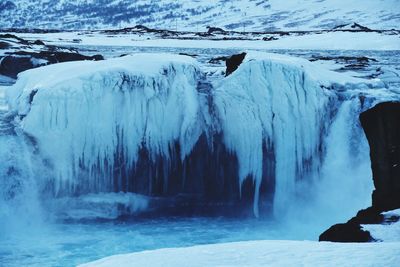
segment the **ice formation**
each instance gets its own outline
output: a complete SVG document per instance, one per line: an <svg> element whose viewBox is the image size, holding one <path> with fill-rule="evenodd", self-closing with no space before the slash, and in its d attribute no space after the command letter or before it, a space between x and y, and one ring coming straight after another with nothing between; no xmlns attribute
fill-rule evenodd
<svg viewBox="0 0 400 267"><path fill-rule="evenodd" d="M213 84L213 88L203 91L199 89L201 83L206 79L197 63L189 57L163 54L139 54L98 62L63 63L27 71L21 74L9 94L11 107L18 116L23 131L35 140L40 151L55 173L53 184L56 195L127 191L137 193L133 181L147 178L135 170L142 154L147 152L154 165L162 165L162 174L156 169L148 175L169 179L185 171L185 165L172 172L170 167L178 161L197 161L197 157L192 157L192 151L203 135L207 137L206 149L213 151L213 141L216 136L222 136L223 146L237 158L239 191L246 179L252 179L254 189L253 212L258 217L263 184L274 185L274 214L283 214L304 184L320 179L326 157L330 155L326 141L331 126L344 100L356 103L359 107L351 110L355 118L362 108L358 99L343 91L366 90L383 86L379 81L366 81L323 69L306 60L272 54L251 52L247 55L244 63L232 75ZM149 188L156 187L149 178ZM201 164L197 171L202 172L205 167ZM155 194L151 189L148 194Z"/></svg>
<svg viewBox="0 0 400 267"><path fill-rule="evenodd" d="M168 159L174 142L179 141L182 157L189 153L200 134L203 127L196 88L200 73L194 62L187 57L168 55L136 55L100 62L85 62L53 65L44 68L31 70L20 75L18 82L11 92L18 94L14 106L18 105L18 114L23 117L21 124L24 131L36 139L45 157L49 157L56 173L56 192L75 192L77 184L86 186L78 190L101 192L105 192L114 187L113 174L114 167L124 158L121 173L133 168L138 157L139 151L143 146L149 151L153 160L158 154ZM123 188L121 174L115 189Z"/></svg>
<svg viewBox="0 0 400 267"><path fill-rule="evenodd" d="M273 177L275 181L274 212L281 215L287 208L296 192L296 182L300 179L310 179L317 175L324 156L324 143L331 118L335 108L331 105L338 101L334 91L340 88L365 88L379 86L379 81L368 84L358 79L354 79L318 68L306 60L291 57L261 53L249 53L246 58L246 63L230 77L223 81L221 86L216 89L215 101L222 124L225 142L228 148L236 153L239 161L240 182L249 176L253 176L257 189L261 184L263 178L270 179L268 171L263 173L263 164L268 163L267 154L273 153L272 162L264 168L274 168ZM255 192L254 213L257 214L259 189Z"/></svg>

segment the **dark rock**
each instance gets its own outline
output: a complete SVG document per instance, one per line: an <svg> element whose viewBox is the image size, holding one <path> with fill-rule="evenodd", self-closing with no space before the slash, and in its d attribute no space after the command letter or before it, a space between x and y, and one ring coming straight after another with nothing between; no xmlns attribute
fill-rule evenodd
<svg viewBox="0 0 400 267"><path fill-rule="evenodd" d="M320 241L347 242L367 242L374 241L369 232L363 231L360 224L376 224L389 223L400 219L395 216L392 218L384 218L382 212L400 208L400 102L383 102L364 112L360 116L360 120L369 143L370 149L371 164L375 189L372 195L372 207L359 211L356 216L344 224L336 224L319 236Z"/></svg>
<svg viewBox="0 0 400 267"><path fill-rule="evenodd" d="M360 224L379 224L384 221L384 217L378 209L371 207L364 210L359 211L356 216L351 219L346 223L341 224L337 224L333 226L320 235L319 241L344 242L368 242L375 241L372 237L368 231L363 231Z"/></svg>
<svg viewBox="0 0 400 267"><path fill-rule="evenodd" d="M371 32L375 31L365 26L363 26L357 23L352 23L354 24L345 24L337 26L332 29L335 31L344 31L361 32Z"/></svg>
<svg viewBox="0 0 400 267"><path fill-rule="evenodd" d="M234 55L226 59L226 76L228 76L238 69L238 68L242 63L246 55L246 53L242 53L240 54Z"/></svg>
<svg viewBox="0 0 400 267"><path fill-rule="evenodd" d="M369 142L373 176L375 188L372 197L373 207L382 211L400 208L400 102L385 102L377 105L373 108L362 113L360 116L361 123Z"/></svg>
<svg viewBox="0 0 400 267"><path fill-rule="evenodd" d="M143 33L141 34L147 33L151 33L158 34L165 37L170 36L176 35L176 31L166 30L155 29L149 28L143 25L137 25L133 27L124 28L120 29L114 29L101 31L104 33L109 34L118 34L137 33Z"/></svg>
<svg viewBox="0 0 400 267"><path fill-rule="evenodd" d="M10 44L6 42L0 41L0 49L6 49L10 47L12 46Z"/></svg>
<svg viewBox="0 0 400 267"><path fill-rule="evenodd" d="M45 45L43 41L39 40L35 40L37 41L33 42L33 44L38 45Z"/></svg>
<svg viewBox="0 0 400 267"><path fill-rule="evenodd" d="M369 207L369 208L362 210L359 211L355 217L348 221L351 223L364 224L379 224L383 222L384 221L384 217L379 210L373 207Z"/></svg>
<svg viewBox="0 0 400 267"><path fill-rule="evenodd" d="M0 34L0 38L3 39L13 39L19 43L27 45L30 43L26 40L24 40L24 39L12 34L7 33L5 34Z"/></svg>
<svg viewBox="0 0 400 267"><path fill-rule="evenodd" d="M369 242L374 241L369 232L362 230L359 224L349 222L344 224L336 224L320 235L319 240L320 241L343 242Z"/></svg>
<svg viewBox="0 0 400 267"><path fill-rule="evenodd" d="M217 27L215 27L207 26L208 31L206 32L209 34L215 33L222 34L226 34L227 32L221 28Z"/></svg>
<svg viewBox="0 0 400 267"><path fill-rule="evenodd" d="M3 58L2 59L0 65L0 74L5 76L10 77L15 79L20 72L33 68L34 66L31 60L31 57L23 56L7 56Z"/></svg>
<svg viewBox="0 0 400 267"><path fill-rule="evenodd" d="M71 61L90 60L101 60L105 59L101 55L87 56L74 52L54 51L27 52L27 51L17 51L11 55L5 56L1 62L0 67L0 74L13 78L17 77L18 73L36 67L40 67L33 63L31 59L42 59L47 61L47 64L51 64Z"/></svg>
<svg viewBox="0 0 400 267"><path fill-rule="evenodd" d="M190 56L188 57L193 57L194 58L199 56L196 54L185 53L181 52L183 53L179 53L179 55Z"/></svg>
<svg viewBox="0 0 400 267"><path fill-rule="evenodd" d="M266 36L265 38L264 36L262 40L265 41L272 41L280 39L279 38L272 36Z"/></svg>
<svg viewBox="0 0 400 267"><path fill-rule="evenodd" d="M19 33L56 33L61 32L64 30L56 29L47 29L29 28L8 28L4 29L1 29L2 32Z"/></svg>

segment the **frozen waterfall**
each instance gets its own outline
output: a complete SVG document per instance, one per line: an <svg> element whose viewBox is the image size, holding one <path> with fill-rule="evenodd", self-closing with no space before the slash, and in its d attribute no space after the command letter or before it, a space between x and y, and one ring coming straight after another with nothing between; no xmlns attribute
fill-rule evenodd
<svg viewBox="0 0 400 267"><path fill-rule="evenodd" d="M42 185L56 197L71 196L93 193L128 192L160 197L172 197L182 195L192 195L208 201L237 202L250 198L255 216L259 216L272 205L273 213L278 216L300 208L296 203L312 206L316 199L326 208L330 206L330 202L346 200L354 194L363 194L371 189L372 180L369 165L368 148L358 121L358 115L364 107L356 94L342 93L347 90L367 90L383 86L379 81L367 81L323 69L306 60L266 53L248 53L242 66L229 77L210 83L197 62L189 57L163 54L139 54L98 62L63 63L27 71L21 74L17 82L9 91L9 101L17 123L25 134L31 138L51 173ZM367 194L348 212L353 213L365 205ZM341 184L341 192L335 184Z"/></svg>

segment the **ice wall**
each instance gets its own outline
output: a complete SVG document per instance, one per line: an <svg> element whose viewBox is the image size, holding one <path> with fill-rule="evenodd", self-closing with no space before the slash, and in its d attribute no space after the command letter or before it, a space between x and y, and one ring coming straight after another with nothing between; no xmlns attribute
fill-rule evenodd
<svg viewBox="0 0 400 267"><path fill-rule="evenodd" d="M254 214L259 216L259 206L272 201L274 214L280 216L292 208L293 204L308 198L318 199L316 184L336 179L332 161L339 146L343 146L345 158L352 158L351 148L362 142L348 134L338 138L332 131L345 132L349 126L341 113L356 119L362 107L346 110L346 100L361 106L356 93L342 93L349 91L360 91L382 86L378 81L367 81L326 70L306 60L285 56L262 53L249 53L240 67L230 76L212 84L208 83L200 68L194 60L184 56L139 54L100 62L66 63L48 66L22 73L9 95L11 105L24 132L36 141L43 157L54 172L54 176L47 187L57 196L123 191L158 196L178 196L182 194L196 196L208 196L214 202L232 200L251 200ZM356 166L338 165L349 178L365 166L365 162L356 162ZM351 197L351 190L360 185L345 183L350 186L347 195ZM330 140L337 140L338 146L332 145Z"/></svg>
<svg viewBox="0 0 400 267"><path fill-rule="evenodd" d="M180 143L180 155L183 159L191 150L201 133L204 125L200 110L196 88L200 73L194 62L188 58L171 55L136 55L100 62L81 62L77 64L59 64L36 70L27 71L21 75L14 89L14 93L18 94L19 115L22 119L21 124L24 131L36 139L44 157L50 160L56 176L55 190L56 194L62 194L80 191L99 192L109 191L117 182L116 189L125 187L120 183L130 183L121 179L122 174L115 180L114 174L115 168L123 168L120 172L128 172L133 169L142 148L146 149L153 160L160 155L168 161L175 142Z"/></svg>
<svg viewBox="0 0 400 267"><path fill-rule="evenodd" d="M368 82L318 68L306 60L290 57L253 52L248 54L244 64L231 76L224 80L215 92L215 102L222 125L225 143L229 149L237 155L239 163L239 176L241 183L248 177L252 177L257 188L254 199L254 214L258 213L257 209L259 201L258 193L263 180L275 179L274 213L281 216L293 202L302 184L301 180L310 181L317 180L324 175L320 173L329 160L330 150L335 148L327 148L327 142L332 138L327 136L336 119L335 115L343 100L352 96L339 96L341 91L345 91L349 89L365 89L382 86L378 81ZM348 137L343 137L338 144L344 150L348 149ZM342 123L341 131L350 131L349 125ZM348 116L352 118L358 118L358 111L351 112ZM268 168L274 168L274 172L267 172ZM272 158L268 159L268 154L273 154Z"/></svg>

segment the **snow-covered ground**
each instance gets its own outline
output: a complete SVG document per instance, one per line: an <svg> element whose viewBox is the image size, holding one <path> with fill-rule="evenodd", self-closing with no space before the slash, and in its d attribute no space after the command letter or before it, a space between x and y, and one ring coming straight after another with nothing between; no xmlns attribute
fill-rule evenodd
<svg viewBox="0 0 400 267"><path fill-rule="evenodd" d="M240 267L244 266L249 267L274 266L278 267L289 266L297 266L314 267L318 266L331 267L341 266L346 267L396 267L400 262L400 242L386 243L334 243L324 242L320 243L311 241L251 241L247 242L229 243L213 245L207 245L184 248L172 248L141 252L123 255L118 255L106 258L86 264L80 265L80 267L112 267L116 266L121 267L141 266L158 267L181 267L186 266L197 267Z"/></svg>
<svg viewBox="0 0 400 267"><path fill-rule="evenodd" d="M375 32L327 32L319 34L311 33L304 35L297 35L283 36L276 40L269 41L257 40L217 40L190 40L168 39L159 39L149 38L146 34L142 35L134 34L118 34L114 35L108 34L103 34L96 32L92 33L74 32L65 32L61 33L52 33L42 34L22 33L17 35L21 37L32 40L40 39L49 44L63 45L68 46L86 46L90 45L97 46L124 46L147 47L173 47L196 48L230 48L253 49L307 49L330 50L400 50L400 36L383 34Z"/></svg>
<svg viewBox="0 0 400 267"><path fill-rule="evenodd" d="M398 267L400 262L400 221L390 222L391 219L398 220L400 216L400 209L383 213L386 223L382 224L363 225L363 229L370 231L371 235L380 242L372 243L338 243L307 241L285 241L273 240L240 242L204 245L181 248L170 248L116 255L80 265L78 267L110 267L114 266L125 267L135 266L164 267L197 266L202 267L243 266L250 267L273 266L279 267L286 266L319 266L368 267Z"/></svg>

